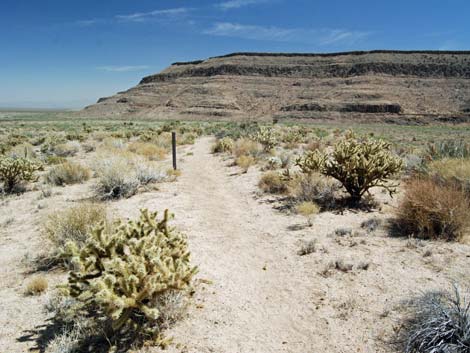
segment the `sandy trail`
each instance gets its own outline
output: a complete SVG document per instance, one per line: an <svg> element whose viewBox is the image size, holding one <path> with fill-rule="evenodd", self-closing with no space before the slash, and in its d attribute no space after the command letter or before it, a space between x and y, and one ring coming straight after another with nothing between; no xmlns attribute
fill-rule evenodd
<svg viewBox="0 0 470 353"><path fill-rule="evenodd" d="M315 331L315 326L305 324L314 307L305 301L315 288L300 276L292 274L296 267L292 240L286 230L287 217L276 214L269 206L261 207L250 192L242 189L219 160L209 153L210 139L205 138L198 141L194 148L194 157L187 160L180 182L179 190L183 203L174 211L191 221L191 228L187 229L194 263L200 263L200 277L209 279L215 283L207 289L215 292L207 297L203 310L198 311L192 319L175 330L174 335L182 338L178 332L184 333L191 342L191 351L204 352L259 352L261 347L264 352L285 351L304 351L311 348L311 338Z"/></svg>

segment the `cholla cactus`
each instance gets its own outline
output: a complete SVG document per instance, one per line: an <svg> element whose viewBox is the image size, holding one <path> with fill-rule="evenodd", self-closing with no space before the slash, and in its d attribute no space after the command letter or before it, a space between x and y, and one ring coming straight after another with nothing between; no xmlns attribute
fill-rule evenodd
<svg viewBox="0 0 470 353"><path fill-rule="evenodd" d="M153 335L159 333L154 331L160 316L157 300L171 291L179 291L188 289L196 268L190 265L190 255L187 245L186 238L168 225L170 217L168 210L164 212L163 219L157 220L157 214L143 209L139 221L130 221L126 224L121 223L114 232L106 233L104 225L94 229L84 247L80 249L71 241L67 246L66 255L70 258L74 269L69 275L68 286L70 295L91 309L104 314L106 318L111 320L114 332L124 329L137 329L142 332Z"/></svg>
<svg viewBox="0 0 470 353"><path fill-rule="evenodd" d="M265 151L269 151L275 147L277 145L278 141L278 137L274 130L270 128L261 127L259 130L253 137L254 140L262 144Z"/></svg>
<svg viewBox="0 0 470 353"><path fill-rule="evenodd" d="M229 137L224 137L216 142L216 143L213 147L213 153L218 153L231 152L234 146L234 140Z"/></svg>
<svg viewBox="0 0 470 353"><path fill-rule="evenodd" d="M368 138L357 139L352 132L348 132L345 136L336 143L331 153L324 153L316 151L308 153L298 159L297 164L304 173L319 172L327 176L331 176L341 182L343 186L350 195L353 202L358 202L369 189L376 186L385 188L391 195L396 192L395 185L388 185L387 180L395 174L401 171L403 167L403 163L401 159L393 155L390 150L390 143L380 140L376 140Z"/></svg>
<svg viewBox="0 0 470 353"><path fill-rule="evenodd" d="M0 182L3 182L5 192L9 193L13 191L15 187L21 183L25 182L36 181L37 177L35 176L35 172L41 168L41 165L38 163L25 158L0 157Z"/></svg>

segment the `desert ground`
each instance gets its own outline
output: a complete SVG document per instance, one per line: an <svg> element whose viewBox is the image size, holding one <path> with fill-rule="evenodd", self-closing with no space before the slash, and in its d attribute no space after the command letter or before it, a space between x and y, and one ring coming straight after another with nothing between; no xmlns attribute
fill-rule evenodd
<svg viewBox="0 0 470 353"><path fill-rule="evenodd" d="M285 195L265 193L257 186L264 171L259 163L249 167L246 173L234 163L234 156L224 153L214 155L212 148L217 138L205 131L191 143L177 146L178 165L181 175L140 189L135 195L103 202L112 218L135 219L142 208L162 212L167 208L176 216L171 223L186 235L193 265L199 268L193 279L194 293L182 318L165 330L164 335L173 338L167 352L229 353L242 352L392 352L406 312L407 301L427 291L448 289L454 283L467 284L470 261L468 240L450 241L390 235L389 225L404 194L403 178L397 193L392 197L377 188L371 189L377 204L369 209L343 208L323 211L314 216L310 227L304 217L285 207ZM22 193L2 194L0 202L0 321L0 352L54 352L47 343L59 334L52 324L53 315L44 308L57 293L56 286L67 281L68 271L61 267L44 268L37 265L37 258L49 251L51 246L42 229L49 216L94 198L96 175L81 183L63 186L47 185L42 179L51 166L46 166L37 182L30 183ZM376 125L356 127L358 132L379 135L392 130L396 145L406 138L412 149L436 138L451 138L468 134L468 127L403 127ZM24 293L28 283L38 275L47 278L48 288L35 296ZM98 149L86 153L83 148L67 159L85 165L91 164L98 153ZM9 133L19 125L33 130L44 123L37 117L29 121L6 121ZM157 164L162 171L171 167L171 155L167 154ZM134 352L159 352L162 348L153 345L136 348ZM299 249L313 241L314 248L309 254L299 255ZM48 122L60 134L62 121ZM332 125L328 131L338 129Z"/></svg>

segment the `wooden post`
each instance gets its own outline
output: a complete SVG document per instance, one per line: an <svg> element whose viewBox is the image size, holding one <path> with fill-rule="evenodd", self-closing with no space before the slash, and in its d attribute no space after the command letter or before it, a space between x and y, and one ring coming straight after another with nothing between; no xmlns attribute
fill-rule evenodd
<svg viewBox="0 0 470 353"><path fill-rule="evenodd" d="M176 158L176 132L172 132L172 151L173 169L175 170L177 169Z"/></svg>

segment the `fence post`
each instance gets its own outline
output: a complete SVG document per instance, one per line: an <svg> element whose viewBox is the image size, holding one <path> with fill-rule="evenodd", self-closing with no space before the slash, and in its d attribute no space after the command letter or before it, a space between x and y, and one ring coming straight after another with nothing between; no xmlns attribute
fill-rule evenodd
<svg viewBox="0 0 470 353"><path fill-rule="evenodd" d="M175 170L177 169L176 158L176 132L172 132L172 151L173 169Z"/></svg>

